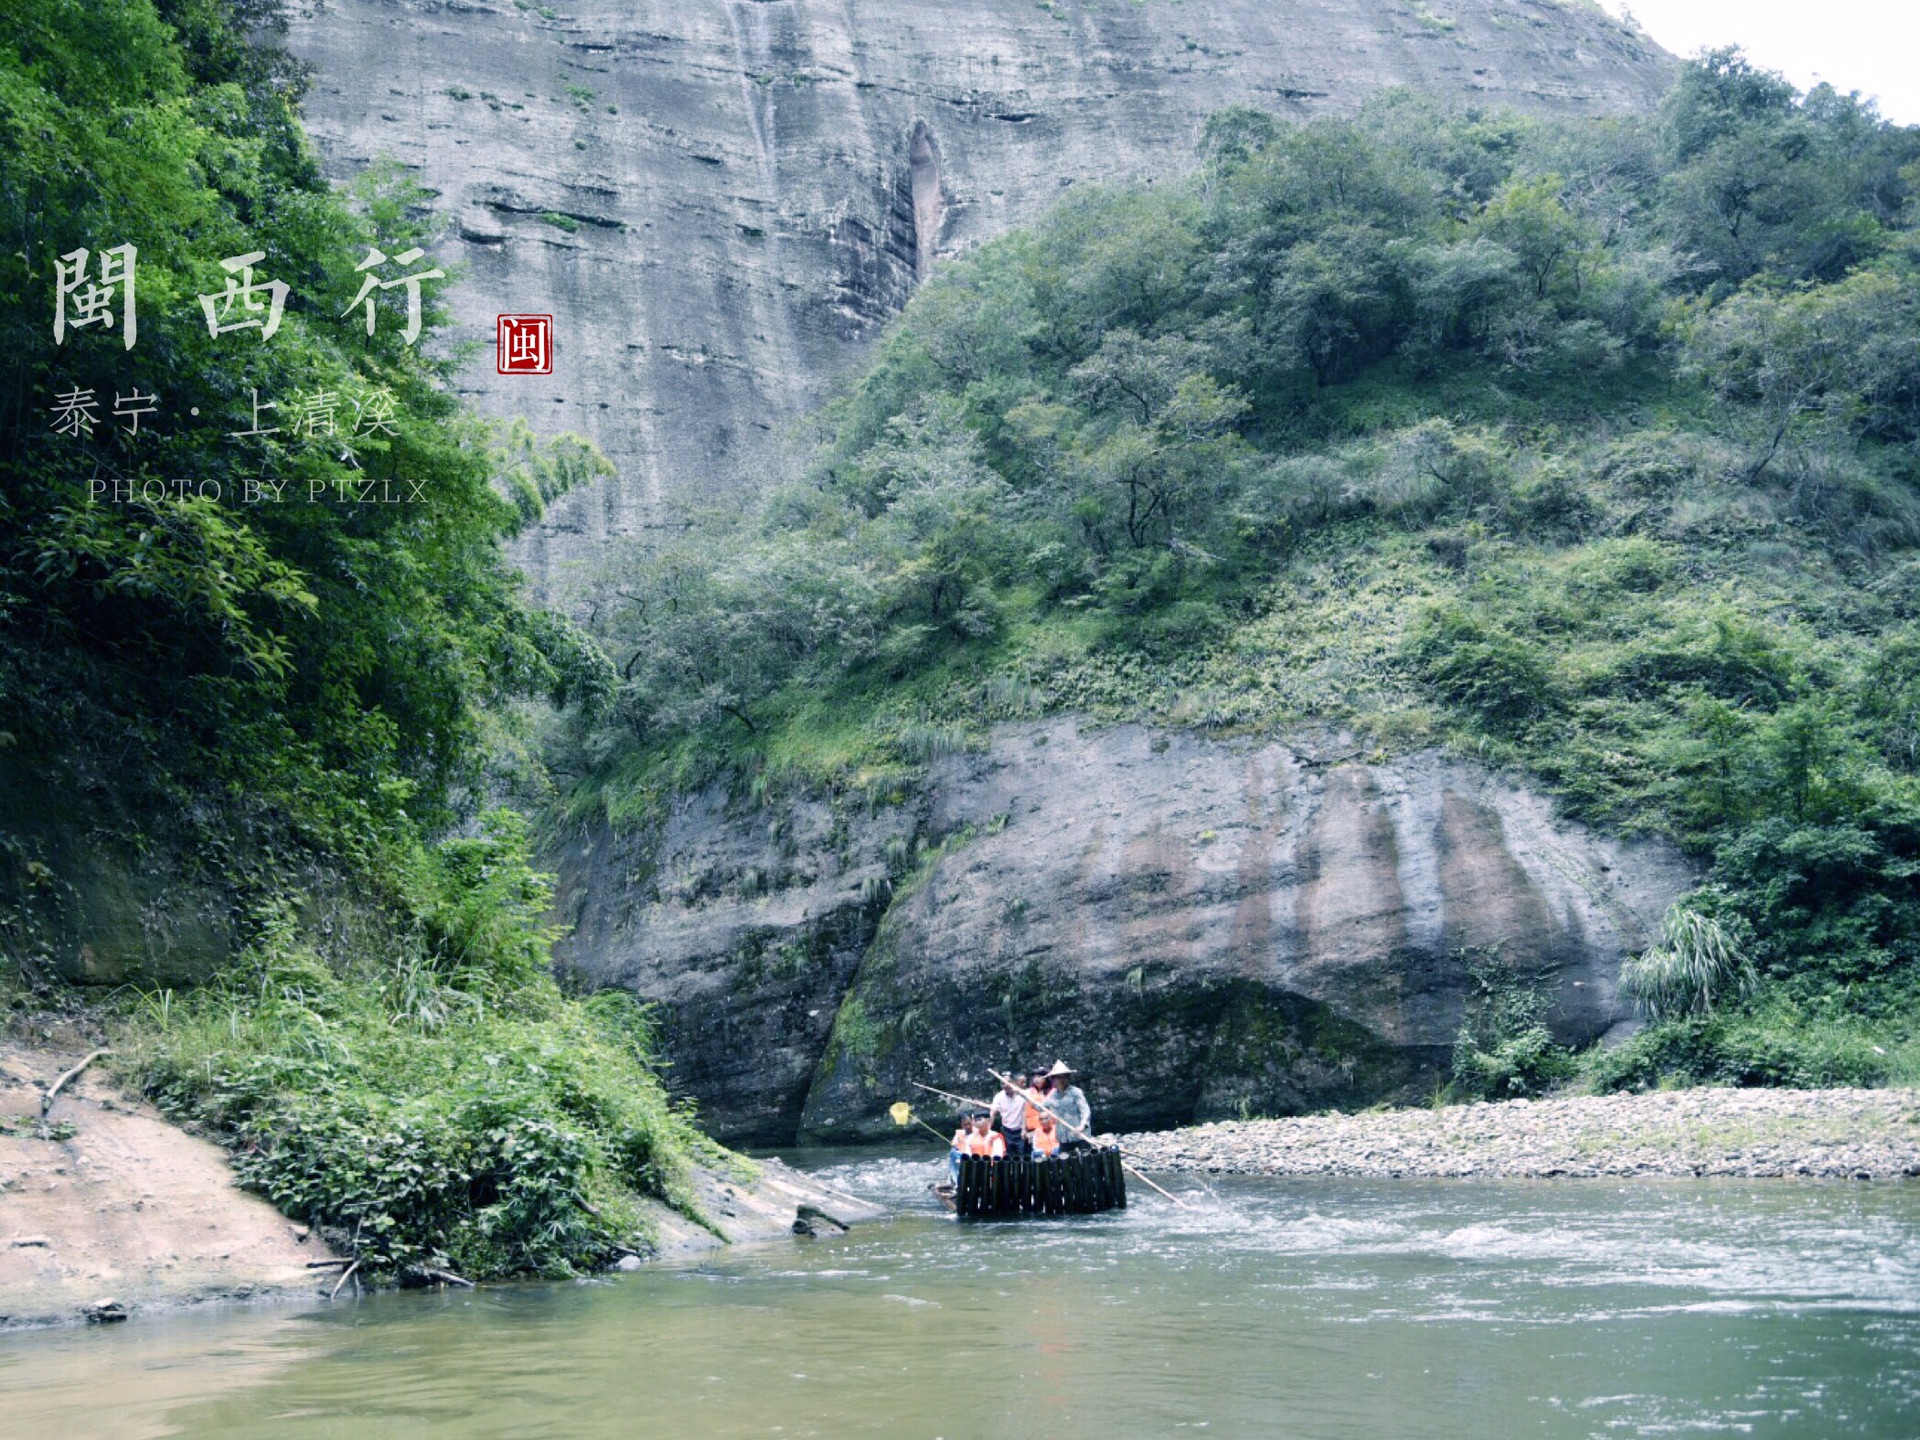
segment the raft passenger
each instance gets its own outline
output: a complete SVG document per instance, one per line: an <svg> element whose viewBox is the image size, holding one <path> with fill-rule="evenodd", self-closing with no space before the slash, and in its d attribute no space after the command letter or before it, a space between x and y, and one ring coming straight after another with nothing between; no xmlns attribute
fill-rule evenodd
<svg viewBox="0 0 1920 1440"><path fill-rule="evenodd" d="M1061 1149L1069 1151L1090 1147L1090 1141L1083 1137L1092 1135L1091 1111L1084 1092L1073 1081L1078 1073L1057 1060L1046 1076L1052 1088L1043 1107L1055 1117L1063 1134Z"/></svg>
<svg viewBox="0 0 1920 1440"><path fill-rule="evenodd" d="M970 1117L964 1115L960 1118L959 1127L951 1139L948 1160L948 1178L951 1185L958 1186L959 1166L960 1160L963 1155L970 1153L970 1139L972 1131Z"/></svg>
<svg viewBox="0 0 1920 1440"><path fill-rule="evenodd" d="M1050 1112L1041 1112L1029 1139L1033 1160L1046 1161L1053 1159L1059 1150L1061 1145L1054 1117Z"/></svg>
<svg viewBox="0 0 1920 1440"><path fill-rule="evenodd" d="M970 1136L968 1153L974 1156L990 1158L1003 1158L1006 1153L1005 1141L1000 1134L989 1129L989 1117L980 1112L973 1117L973 1128Z"/></svg>
<svg viewBox="0 0 1920 1440"><path fill-rule="evenodd" d="M1044 1069L1036 1069L1030 1073L1028 1089L1024 1092L1027 1101L1023 1126L1030 1135L1036 1127L1050 1086Z"/></svg>
<svg viewBox="0 0 1920 1440"><path fill-rule="evenodd" d="M1011 1075L1003 1077L1001 1092L994 1097L990 1111L993 1123L1004 1135L1007 1154L1017 1158L1026 1153L1027 1116L1031 1108Z"/></svg>

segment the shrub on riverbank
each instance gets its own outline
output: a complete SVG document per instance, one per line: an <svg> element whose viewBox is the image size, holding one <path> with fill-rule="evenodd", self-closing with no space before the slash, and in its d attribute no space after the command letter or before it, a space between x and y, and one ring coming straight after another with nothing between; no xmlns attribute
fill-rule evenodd
<svg viewBox="0 0 1920 1440"><path fill-rule="evenodd" d="M447 1268L473 1280L522 1273L561 1275L596 1267L649 1238L636 1202L652 1196L694 1215L688 1168L695 1154L719 1155L670 1104L653 1069L647 1016L623 991L577 999L561 994L548 972L551 933L539 921L550 898L546 877L531 870L519 817L497 812L483 838L448 841L430 853L411 893L431 897L404 928L372 918L343 944L323 946L285 910L263 915L259 941L219 982L189 993L148 995L117 1026L121 1071L176 1118L200 1124L231 1148L238 1178L293 1217L316 1224L379 1275Z"/></svg>
<svg viewBox="0 0 1920 1440"><path fill-rule="evenodd" d="M1653 1024L1612 1050L1594 1050L1581 1058L1580 1076L1587 1087L1601 1092L1682 1085L1785 1086L1802 1088L1855 1087L1920 1083L1920 1045L1904 1022L1868 1025L1851 1016L1816 1018L1777 1003L1757 1013L1729 1013Z"/></svg>
<svg viewBox="0 0 1920 1440"><path fill-rule="evenodd" d="M1463 1023L1456 1037L1450 1090L1455 1096L1498 1099L1536 1097L1569 1078L1576 1071L1574 1056L1556 1041L1544 1022L1552 1001L1543 988L1516 973L1499 948L1458 951L1456 958L1464 964L1472 982Z"/></svg>

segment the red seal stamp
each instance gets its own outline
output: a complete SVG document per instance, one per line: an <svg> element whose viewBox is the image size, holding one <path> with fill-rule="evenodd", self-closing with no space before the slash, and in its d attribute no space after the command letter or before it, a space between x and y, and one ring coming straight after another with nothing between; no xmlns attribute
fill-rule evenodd
<svg viewBox="0 0 1920 1440"><path fill-rule="evenodd" d="M504 375L546 375L552 373L552 315L503 314L497 316L497 371Z"/></svg>

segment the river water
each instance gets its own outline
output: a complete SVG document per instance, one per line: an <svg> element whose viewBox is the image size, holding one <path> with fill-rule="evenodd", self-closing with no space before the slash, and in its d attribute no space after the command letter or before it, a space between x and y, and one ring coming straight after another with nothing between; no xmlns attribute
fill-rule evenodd
<svg viewBox="0 0 1920 1440"><path fill-rule="evenodd" d="M1136 1188L1132 1209L1094 1218L960 1226L933 1208L923 1190L935 1167L920 1160L813 1157L832 1180L898 1208L898 1217L836 1238L744 1249L700 1262L587 1281L139 1319L128 1325L0 1338L0 1434L31 1439L435 1437L916 1437L920 1440L1091 1440L1095 1437L1299 1437L1304 1440L1666 1436L1920 1437L1920 1185L1742 1182L1172 1182L1195 1200L1184 1212Z"/></svg>

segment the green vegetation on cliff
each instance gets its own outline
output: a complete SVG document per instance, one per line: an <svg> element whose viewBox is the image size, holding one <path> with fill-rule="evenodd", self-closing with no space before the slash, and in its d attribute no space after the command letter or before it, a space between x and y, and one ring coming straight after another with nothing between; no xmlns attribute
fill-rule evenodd
<svg viewBox="0 0 1920 1440"><path fill-rule="evenodd" d="M1656 117L1548 122L1389 94L1350 121L1291 126L1247 110L1216 116L1186 183L1080 195L1043 223L945 266L823 420L813 461L751 514L697 515L684 540L616 565L596 614L620 678L612 705L569 729L576 805L630 821L682 786L725 775L757 793L807 780L887 795L997 718L1058 708L1236 733L1303 724L1351 730L1365 753L1438 743L1542 776L1582 820L1674 838L1709 869L1676 925L1726 947L1759 983L1722 986L1599 1065L1610 1085L1664 1077L1805 1083L1887 1076L1920 997L1920 137L1825 87L1805 96L1729 52L1686 66ZM1563 1058L1499 1059L1522 1036L1487 1037L1462 1071L1563 1067Z"/></svg>
<svg viewBox="0 0 1920 1440"><path fill-rule="evenodd" d="M153 992L120 1022L128 1069L175 1113L196 1118L237 1147L245 1179L297 1215L334 1228L378 1269L454 1264L477 1276L590 1265L633 1242L640 1196L686 1203L683 1167L692 1127L669 1110L632 1007L564 998L548 975L547 890L511 814L471 830L478 795L513 782L516 697L593 704L612 677L592 642L526 600L499 547L550 496L605 463L583 444L484 427L462 414L431 351L438 281L425 281L423 343L405 343L406 288L378 291L375 333L353 306L368 254L433 244L417 194L379 171L348 197L328 189L294 115L299 69L270 43L278 6L261 0L39 0L0 8L0 322L8 381L0 389L0 940L20 1003L47 1004L67 963L55 942L98 897L77 874L104 853L216 896L236 959L197 993ZM114 323L53 332L59 258L84 247L93 285L105 251L132 245L137 344L122 328L123 285L107 294ZM220 297L240 256L288 289L279 330L213 334L198 297ZM84 285L66 297L74 320L86 315ZM62 425L85 395L91 424Z"/></svg>

